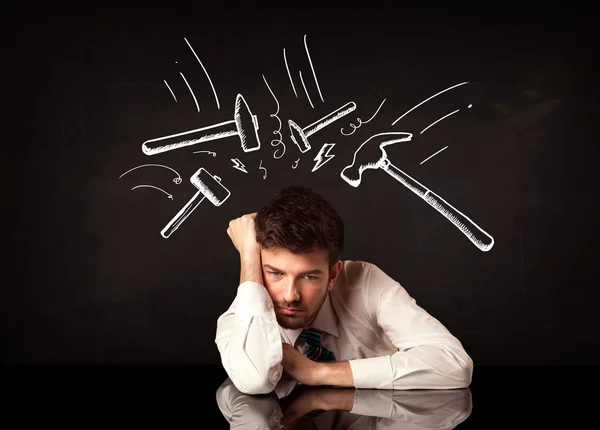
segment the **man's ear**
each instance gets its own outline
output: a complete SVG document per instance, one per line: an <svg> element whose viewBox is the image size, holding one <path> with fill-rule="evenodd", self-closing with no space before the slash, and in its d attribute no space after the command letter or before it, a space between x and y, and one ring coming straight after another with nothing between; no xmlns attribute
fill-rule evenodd
<svg viewBox="0 0 600 430"><path fill-rule="evenodd" d="M331 290L334 286L338 276L343 266L343 262L339 259L335 265L334 265L330 271L329 280L328 290Z"/></svg>

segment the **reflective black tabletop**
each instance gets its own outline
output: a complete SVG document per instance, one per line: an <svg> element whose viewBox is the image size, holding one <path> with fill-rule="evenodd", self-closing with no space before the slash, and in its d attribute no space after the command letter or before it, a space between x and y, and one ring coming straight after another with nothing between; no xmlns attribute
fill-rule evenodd
<svg viewBox="0 0 600 430"><path fill-rule="evenodd" d="M220 366L3 366L2 386L8 400L3 401L4 418L9 424L14 417L21 425L39 421L46 425L93 424L127 425L182 426L203 429L419 429L562 428L570 428L583 424L588 428L595 427L594 411L597 403L598 367L475 367L472 384L468 388L452 390L372 390L336 387L311 387L293 384L278 394L247 395L237 390Z"/></svg>

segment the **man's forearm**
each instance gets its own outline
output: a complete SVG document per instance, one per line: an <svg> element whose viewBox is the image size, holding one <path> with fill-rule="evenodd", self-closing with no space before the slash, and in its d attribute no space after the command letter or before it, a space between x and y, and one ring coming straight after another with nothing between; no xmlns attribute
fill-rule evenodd
<svg viewBox="0 0 600 430"><path fill-rule="evenodd" d="M240 256L241 267L240 272L240 286L243 282L250 281L255 282L259 284L264 285L262 273L261 260L260 252L256 253L250 253Z"/></svg>
<svg viewBox="0 0 600 430"><path fill-rule="evenodd" d="M320 364L317 371L316 380L316 385L327 385L343 387L354 387L354 381L350 363L346 361L341 362L327 363L318 363Z"/></svg>

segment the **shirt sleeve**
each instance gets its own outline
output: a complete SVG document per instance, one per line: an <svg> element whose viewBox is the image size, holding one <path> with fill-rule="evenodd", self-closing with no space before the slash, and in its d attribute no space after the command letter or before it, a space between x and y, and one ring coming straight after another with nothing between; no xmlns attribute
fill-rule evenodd
<svg viewBox="0 0 600 430"><path fill-rule="evenodd" d="M472 397L469 388L454 390L419 390L413 391L356 389L353 409L349 412L357 415L384 418L378 422L377 428L388 428L392 429L405 428L434 429L453 429L468 418L472 412Z"/></svg>
<svg viewBox="0 0 600 430"><path fill-rule="evenodd" d="M272 393L283 373L282 360L282 341L272 301L263 285L249 281L241 284L238 288L237 294L229 309L218 318L215 342L219 351L224 368L237 389L246 394L261 394Z"/></svg>
<svg viewBox="0 0 600 430"><path fill-rule="evenodd" d="M229 424L231 429L238 428L246 428L266 430L277 430L281 429L281 420L283 416L278 400L274 394L259 396L245 394L241 392L235 387L229 377L218 389L216 395L216 402L223 416Z"/></svg>
<svg viewBox="0 0 600 430"><path fill-rule="evenodd" d="M375 326L387 335L398 351L391 355L351 360L350 364L356 388L393 389L397 390L412 389L447 389L464 388L470 385L473 371L473 362L458 339L439 321L419 306L403 287L374 265L370 265L370 272L367 277L365 300L367 313Z"/></svg>

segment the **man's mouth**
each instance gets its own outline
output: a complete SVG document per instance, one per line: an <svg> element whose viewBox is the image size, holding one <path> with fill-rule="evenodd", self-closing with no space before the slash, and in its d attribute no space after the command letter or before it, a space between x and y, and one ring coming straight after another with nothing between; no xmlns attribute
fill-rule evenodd
<svg viewBox="0 0 600 430"><path fill-rule="evenodd" d="M283 314L288 315L293 315L297 314L302 311L300 309L288 308L283 307L279 307L279 308Z"/></svg>

